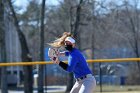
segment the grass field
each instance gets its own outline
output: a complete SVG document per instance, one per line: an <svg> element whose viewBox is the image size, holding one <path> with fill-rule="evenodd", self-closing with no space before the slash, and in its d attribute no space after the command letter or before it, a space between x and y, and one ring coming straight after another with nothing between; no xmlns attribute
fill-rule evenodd
<svg viewBox="0 0 140 93"><path fill-rule="evenodd" d="M112 91L116 92L117 90L117 92L122 91L120 92L124 91L140 91L140 86L132 85L134 86L119 86L115 85L117 86L113 85L105 85L103 86L102 87L102 91L106 92L107 90L107 92ZM96 89L96 91L100 91L100 86L97 86ZM140 93L140 92L139 92L139 93Z"/></svg>
<svg viewBox="0 0 140 93"><path fill-rule="evenodd" d="M140 91L127 91L125 92L92 92L95 93L140 93ZM66 93L64 92L53 92L54 93ZM48 92L48 93L52 93L52 92Z"/></svg>
<svg viewBox="0 0 140 93"><path fill-rule="evenodd" d="M121 86L109 85L111 86L107 85L103 85L102 88L102 92L100 92L100 86L97 86L95 92L92 93L140 93L140 86ZM54 93L66 93L64 92L53 92ZM52 93L52 92L48 92L48 93Z"/></svg>
<svg viewBox="0 0 140 93"><path fill-rule="evenodd" d="M140 93L140 91L127 91L125 92L101 92L104 93ZM102 93L100 92L92 92L95 93Z"/></svg>
<svg viewBox="0 0 140 93"><path fill-rule="evenodd" d="M101 89L99 85L97 86L96 87L95 92L92 93L140 93L140 85L126 86L112 85L103 85L102 88L102 92L100 92ZM62 86L58 85L60 86L47 86L48 90L45 90L45 93L65 93L66 87L67 86ZM7 93L24 93L23 88L22 90L18 89L12 89L14 90L9 90L9 92ZM33 93L37 93L37 92L36 88Z"/></svg>

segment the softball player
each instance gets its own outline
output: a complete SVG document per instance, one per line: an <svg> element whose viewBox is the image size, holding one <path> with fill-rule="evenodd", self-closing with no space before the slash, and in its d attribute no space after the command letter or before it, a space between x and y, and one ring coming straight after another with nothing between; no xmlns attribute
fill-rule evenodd
<svg viewBox="0 0 140 93"><path fill-rule="evenodd" d="M74 77L76 80L75 84L74 85L70 92L71 93L93 93L94 90L96 85L96 81L90 70L86 61L81 52L76 48L75 47L75 41L73 37L72 37L70 33L66 33L66 31L61 38L62 39L57 40L56 39L57 43L55 42L49 45L55 46L57 46L55 45L60 46L64 45L66 50L67 50L67 52L63 52L59 53L59 57L61 54L61 56L63 55L68 56L68 64L65 63L61 61L57 58L54 60L53 61L65 70L69 72L73 72L74 76ZM59 41L61 42L58 43L58 41Z"/></svg>

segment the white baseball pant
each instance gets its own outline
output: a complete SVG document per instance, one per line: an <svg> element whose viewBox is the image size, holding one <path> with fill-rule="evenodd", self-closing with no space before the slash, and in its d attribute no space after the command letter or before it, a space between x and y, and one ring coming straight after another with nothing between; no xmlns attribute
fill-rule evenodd
<svg viewBox="0 0 140 93"><path fill-rule="evenodd" d="M94 76L91 75L86 78L82 80L77 81L77 79L71 91L69 92L72 93L94 93L94 92L96 85L96 81L94 77Z"/></svg>

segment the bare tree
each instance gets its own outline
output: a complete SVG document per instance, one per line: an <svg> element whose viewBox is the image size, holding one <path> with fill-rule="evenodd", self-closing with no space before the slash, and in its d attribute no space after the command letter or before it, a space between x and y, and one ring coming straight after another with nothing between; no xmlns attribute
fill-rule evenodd
<svg viewBox="0 0 140 93"><path fill-rule="evenodd" d="M76 14L76 18L74 26L74 30L71 32L73 33L76 40L76 41L79 42L79 43L78 43L77 44L80 50L80 47L80 36L79 29L81 17L81 9L83 1L84 0L80 0L78 6L77 4Z"/></svg>
<svg viewBox="0 0 140 93"><path fill-rule="evenodd" d="M41 15L41 26L40 30L41 28L40 35L40 41L41 39L40 48L40 61L44 61L44 22L45 8L45 1L47 0L42 0L42 4ZM38 93L44 93L43 86L44 82L43 84L44 79L43 70L44 70L44 66L42 65L40 65L39 68L39 72L38 85ZM46 69L45 68L45 70L46 70Z"/></svg>
<svg viewBox="0 0 140 93"><path fill-rule="evenodd" d="M133 50L136 55L137 59L138 58L140 57L140 53L139 46L140 45L139 42L139 35L140 31L139 33L140 27L140 23L139 25L140 19L139 15L140 17L140 12L138 8L138 1L136 0L133 1L134 5L133 7L128 1L124 0L124 4L125 10L124 14L128 16L125 16L129 19L125 21L123 19L122 21L131 31L133 35L133 41L132 39L128 37L130 43ZM139 71L140 69L140 63L138 62L137 61L138 67ZM124 22L128 21L130 24L127 24Z"/></svg>
<svg viewBox="0 0 140 93"><path fill-rule="evenodd" d="M76 12L76 18L74 26L75 27L70 29L72 30L73 28L73 31L71 31L74 35L75 38L77 42L77 46L80 50L80 37L79 28L80 22L81 18L80 20L81 13L81 9L83 1L84 0L80 0L79 4L77 5ZM67 87L66 92L68 92L72 89L73 83L74 82L69 82L71 83L66 83L68 84ZM73 81L73 76L71 72L69 75L69 80L67 81ZM71 28L73 24L70 24ZM71 17L71 19L72 19L72 18Z"/></svg>
<svg viewBox="0 0 140 93"><path fill-rule="evenodd" d="M31 62L32 61L32 57L31 56L28 48L26 39L23 33L20 28L18 18L17 20L16 14L12 5L12 4L11 0L7 0L9 6L11 10L14 21L14 23L16 28L17 34L18 32L19 39L21 46L21 54L22 52L21 57L23 62ZM24 72L24 92L27 93L32 93L33 91L33 79L32 70L32 66L25 66L24 68L23 66Z"/></svg>
<svg viewBox="0 0 140 93"><path fill-rule="evenodd" d="M6 62L6 50L5 37L5 33L4 26L5 28L4 23L4 5L5 1L4 0L0 0L0 46L1 60L2 62ZM4 93L8 93L7 80L7 72L6 67L2 67L1 70L1 92Z"/></svg>

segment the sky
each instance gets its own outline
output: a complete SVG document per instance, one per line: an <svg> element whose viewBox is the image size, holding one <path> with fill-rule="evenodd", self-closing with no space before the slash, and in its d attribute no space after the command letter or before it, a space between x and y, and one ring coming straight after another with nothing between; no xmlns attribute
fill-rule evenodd
<svg viewBox="0 0 140 93"><path fill-rule="evenodd" d="M21 13L26 10L26 8L28 4L29 0L15 0L14 4L22 9L18 12L22 12ZM46 3L50 5L58 5L59 4L58 0L46 0ZM43 0L38 0L41 2Z"/></svg>
<svg viewBox="0 0 140 93"><path fill-rule="evenodd" d="M14 4L22 9L19 11L17 12L19 13L23 13L21 12L26 11L26 6L27 8L28 2L31 0L15 0ZM118 4L118 5L123 3L121 2L126 0L97 0L96 1L100 2L104 2L104 6L105 5L109 2L110 2L110 1ZM58 2L62 0L60 0L46 0L47 5L57 5L60 3ZM139 1L137 2L139 6L140 3L140 0L127 0L128 1L133 5L134 4L130 2ZM42 0L38 0L38 1L42 2ZM140 8L140 6L137 7ZM98 8L97 6L96 8Z"/></svg>
<svg viewBox="0 0 140 93"><path fill-rule="evenodd" d="M15 0L15 4L19 6L23 6L23 7L27 6L28 2L28 0ZM45 1L51 5L57 5L58 4L58 0L47 0ZM39 0L41 1L43 0Z"/></svg>
<svg viewBox="0 0 140 93"><path fill-rule="evenodd" d="M21 7L22 11L21 9L20 12L25 11L28 4L28 1L26 0L15 0L14 4L19 7Z"/></svg>

